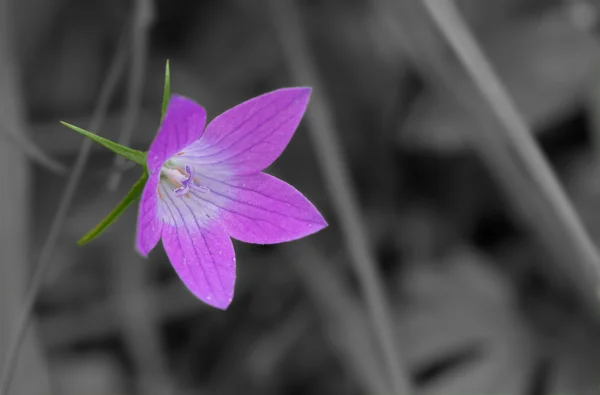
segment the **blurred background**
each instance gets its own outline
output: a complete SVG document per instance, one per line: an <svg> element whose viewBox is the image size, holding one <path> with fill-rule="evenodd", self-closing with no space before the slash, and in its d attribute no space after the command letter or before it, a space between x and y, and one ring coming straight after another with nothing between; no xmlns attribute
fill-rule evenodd
<svg viewBox="0 0 600 395"><path fill-rule="evenodd" d="M257 1L139 0L1 0L0 49L0 368L23 305L23 298L58 209L70 173L55 174L50 159L73 169L83 138L57 123L61 119L145 151L159 125L165 61L170 58L172 91L195 99L206 108L210 119L246 99L285 86L313 86L313 97L306 116L284 154L268 171L295 186L317 206L331 226L309 238L283 245L259 246L234 242L238 265L236 296L226 313L207 307L193 297L178 279L159 245L145 261L134 252L136 209L132 208L99 239L80 249L75 241L100 221L117 204L140 175L138 168L126 168L120 183L110 182L115 157L97 145L93 147L49 260L49 267L34 308L34 319L24 343L10 394L44 395L281 394L392 394L399 382L415 394L588 395L600 392L600 303L594 296L598 278L582 250L586 235L573 234L544 187L548 182L527 164L536 148L542 151L594 244L600 242L600 40L596 24L600 9L595 0L456 0L454 4L519 112L535 145L525 150L484 97L465 65L459 61L438 20L417 0L263 0ZM379 324L392 335L383 351ZM374 321L373 306L378 307L387 320ZM370 267L377 274L375 283L363 277ZM390 355L401 364L390 374ZM111 98L98 99L111 83ZM383 299L365 297L380 293Z"/></svg>

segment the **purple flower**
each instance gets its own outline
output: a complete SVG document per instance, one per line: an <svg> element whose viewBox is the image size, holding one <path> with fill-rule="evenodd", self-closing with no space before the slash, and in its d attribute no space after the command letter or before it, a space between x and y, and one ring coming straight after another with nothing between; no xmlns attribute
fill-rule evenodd
<svg viewBox="0 0 600 395"><path fill-rule="evenodd" d="M310 88L285 88L268 93L245 102L216 117L205 129L206 111L191 99L175 95L171 98L162 124L147 154L148 180L142 194L138 215L136 249L145 257L161 239L167 254L177 274L192 293L207 304L225 310L232 301L235 279L235 255L231 238L250 243L269 244L290 241L315 233L328 225L315 207L296 189L284 182L262 171L281 155L294 133L305 111L311 92Z"/></svg>

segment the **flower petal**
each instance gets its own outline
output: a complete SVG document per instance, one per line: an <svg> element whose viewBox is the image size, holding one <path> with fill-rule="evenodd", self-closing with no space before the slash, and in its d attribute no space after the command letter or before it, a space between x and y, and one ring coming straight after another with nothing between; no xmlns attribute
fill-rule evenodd
<svg viewBox="0 0 600 395"><path fill-rule="evenodd" d="M227 308L232 301L235 281L235 254L231 240L222 226L206 217L201 211L195 211L190 203L191 198L185 197L178 198L171 195L165 189L164 194L164 203L165 214L169 216L171 220L163 225L162 239L165 250L175 270L188 289L198 298L210 305L223 310Z"/></svg>
<svg viewBox="0 0 600 395"><path fill-rule="evenodd" d="M149 172L152 173L158 171L165 161L199 138L202 134L206 121L206 112L203 107L192 100L178 95L173 95L169 102L165 116L156 136L149 149L147 163Z"/></svg>
<svg viewBox="0 0 600 395"><path fill-rule="evenodd" d="M290 241L301 238L316 232L326 227L327 223L310 201L294 188L283 181L264 173L259 173L249 176L239 176L226 180L220 180L200 174L197 178L204 187L208 188L208 192L191 191L203 207L206 215L213 217L225 228L231 237L248 243L265 244L271 244Z"/></svg>
<svg viewBox="0 0 600 395"><path fill-rule="evenodd" d="M157 190L160 173L151 174L145 186L141 198L138 211L137 229L136 244L136 248L141 255L145 257L153 249L160 239L163 222L158 213L158 194Z"/></svg>
<svg viewBox="0 0 600 395"><path fill-rule="evenodd" d="M311 92L311 88L284 88L262 95L247 101L229 110L217 117L208 125L203 137L185 151L186 160L193 164L214 172L218 171L230 174L250 174L262 171L279 157L289 142L299 124L306 109Z"/></svg>

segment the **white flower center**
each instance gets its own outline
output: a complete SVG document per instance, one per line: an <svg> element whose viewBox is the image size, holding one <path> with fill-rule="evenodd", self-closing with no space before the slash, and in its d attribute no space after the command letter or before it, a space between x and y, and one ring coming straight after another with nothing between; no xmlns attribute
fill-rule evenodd
<svg viewBox="0 0 600 395"><path fill-rule="evenodd" d="M159 192L162 186L163 190L169 191L176 197L190 196L189 194L190 190L206 194L210 192L210 191L207 187L200 185L199 181L195 174L193 165L187 164L183 161L168 160L161 169Z"/></svg>

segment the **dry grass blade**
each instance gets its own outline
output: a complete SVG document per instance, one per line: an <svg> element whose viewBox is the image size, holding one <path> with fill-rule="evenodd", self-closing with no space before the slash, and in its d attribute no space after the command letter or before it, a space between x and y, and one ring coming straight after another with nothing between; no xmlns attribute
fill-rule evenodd
<svg viewBox="0 0 600 395"><path fill-rule="evenodd" d="M0 373L0 395L8 395L11 380L15 367L21 345L31 317L33 308L51 260L51 256L60 232L63 226L67 212L86 164L92 143L92 140L84 139L63 194L58 208L51 225L48 237L42 248L41 254L26 294L22 312L19 320L16 325L16 337L11 343ZM116 89L119 78L124 68L127 52L125 51L126 35L124 35L102 88L90 125L88 129L95 131L99 130L111 99Z"/></svg>
<svg viewBox="0 0 600 395"><path fill-rule="evenodd" d="M378 344L386 365L388 379L394 394L411 394L411 384L396 347L388 303L384 294L384 285L376 269L376 263L369 246L353 188L350 181L350 177L336 138L334 124L328 104L322 94L322 87L309 50L306 44L298 14L294 1L270 0L269 3L283 52L294 79L297 83L310 85L314 88L311 108L306 115L312 142L319 162L323 169L327 189L337 213L345 241L351 257L352 264L362 288L370 317L373 322Z"/></svg>
<svg viewBox="0 0 600 395"><path fill-rule="evenodd" d="M136 123L138 120L141 106L145 73L145 64L147 60L149 33L150 28L154 15L153 0L135 0L134 18L131 45L132 54L129 75L127 94L125 115L122 126L121 133L117 142L122 145L129 146ZM109 178L108 187L109 191L114 191L118 188L122 175L126 160L118 155L115 159L115 170Z"/></svg>
<svg viewBox="0 0 600 395"><path fill-rule="evenodd" d="M11 30L9 20L9 11L8 0L4 0L0 4L0 46L0 87L0 121L1 129L6 133L9 140L32 161L57 174L63 174L67 171L65 166L49 156L31 140L27 137L24 115L24 99L18 86L19 76L15 63L16 57L10 46Z"/></svg>
<svg viewBox="0 0 600 395"><path fill-rule="evenodd" d="M588 275L592 277L596 287L600 287L600 261L595 247L585 230L565 193L532 137L525 122L521 116L478 45L452 1L423 0L427 9L475 83L503 126L508 141L528 172L545 195L554 213L565 230L566 242L571 244L577 260Z"/></svg>

